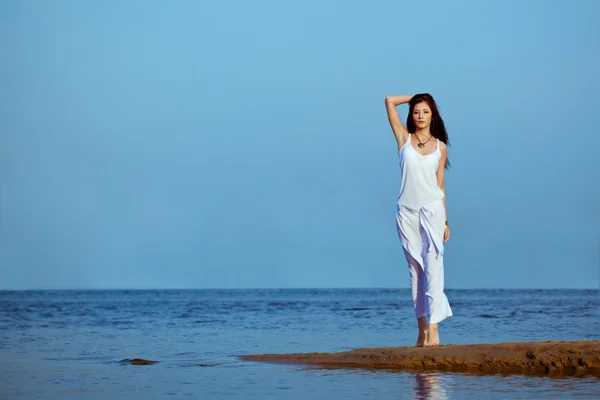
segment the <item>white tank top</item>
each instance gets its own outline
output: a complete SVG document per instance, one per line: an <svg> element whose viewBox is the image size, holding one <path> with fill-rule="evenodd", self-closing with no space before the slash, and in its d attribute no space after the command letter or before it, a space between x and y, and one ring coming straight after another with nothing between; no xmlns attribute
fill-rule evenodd
<svg viewBox="0 0 600 400"><path fill-rule="evenodd" d="M417 152L413 147L411 143L411 137L409 133L408 140L398 152L401 175L401 185L397 205L407 207L411 209L416 210L436 200L440 200L444 197L444 193L437 184L437 178L436 174L441 156L439 138L437 141L437 149L431 154L423 155Z"/></svg>

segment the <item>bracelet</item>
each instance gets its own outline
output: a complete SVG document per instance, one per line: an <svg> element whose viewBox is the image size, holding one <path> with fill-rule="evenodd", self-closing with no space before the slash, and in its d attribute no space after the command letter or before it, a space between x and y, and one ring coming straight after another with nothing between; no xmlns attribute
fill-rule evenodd
<svg viewBox="0 0 600 400"><path fill-rule="evenodd" d="M446 220L445 223L445 227L449 227L448 220Z"/></svg>

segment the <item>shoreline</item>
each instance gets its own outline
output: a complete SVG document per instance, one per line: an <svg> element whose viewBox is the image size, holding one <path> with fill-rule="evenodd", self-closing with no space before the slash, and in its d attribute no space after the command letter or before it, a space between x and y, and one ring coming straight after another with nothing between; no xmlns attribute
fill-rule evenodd
<svg viewBox="0 0 600 400"><path fill-rule="evenodd" d="M600 377L600 340L588 341L576 341L510 342L491 344L444 345L431 348L407 347L379 348L364 348L338 353L307 353L242 355L237 357L245 361L291 364L312 365L330 368L353 368L399 370L435 370L484 374L512 373L536 375L563 376L573 376L592 375Z"/></svg>

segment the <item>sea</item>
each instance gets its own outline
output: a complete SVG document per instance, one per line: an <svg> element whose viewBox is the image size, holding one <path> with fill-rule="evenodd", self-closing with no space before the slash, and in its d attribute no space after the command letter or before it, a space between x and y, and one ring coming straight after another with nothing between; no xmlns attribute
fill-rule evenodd
<svg viewBox="0 0 600 400"><path fill-rule="evenodd" d="M333 369L302 365L275 364L243 361L238 357L245 354L338 352L367 347L412 346L417 338L416 323L409 289L292 289L216 290L78 290L0 291L0 399L226 399L536 399L600 398L600 378L594 376L574 377L553 377L510 374L482 375L433 371L426 372L361 369ZM440 324L441 344L493 343L527 341L600 339L600 296L598 290L456 290L445 290L455 315ZM136 358L157 361L154 365L134 365L123 360Z"/></svg>

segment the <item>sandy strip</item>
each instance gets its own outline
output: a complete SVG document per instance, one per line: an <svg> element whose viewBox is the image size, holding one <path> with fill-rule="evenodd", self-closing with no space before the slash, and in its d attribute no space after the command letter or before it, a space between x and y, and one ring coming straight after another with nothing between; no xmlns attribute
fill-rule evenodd
<svg viewBox="0 0 600 400"><path fill-rule="evenodd" d="M244 360L277 363L308 364L334 368L370 368L420 370L439 370L484 373L514 373L562 375L595 375L600 377L600 340L592 341L576 341L515 342L511 343L458 345L448 345L435 348L402 347L392 348L364 348L346 352L336 353L278 354L249 355L239 356Z"/></svg>

